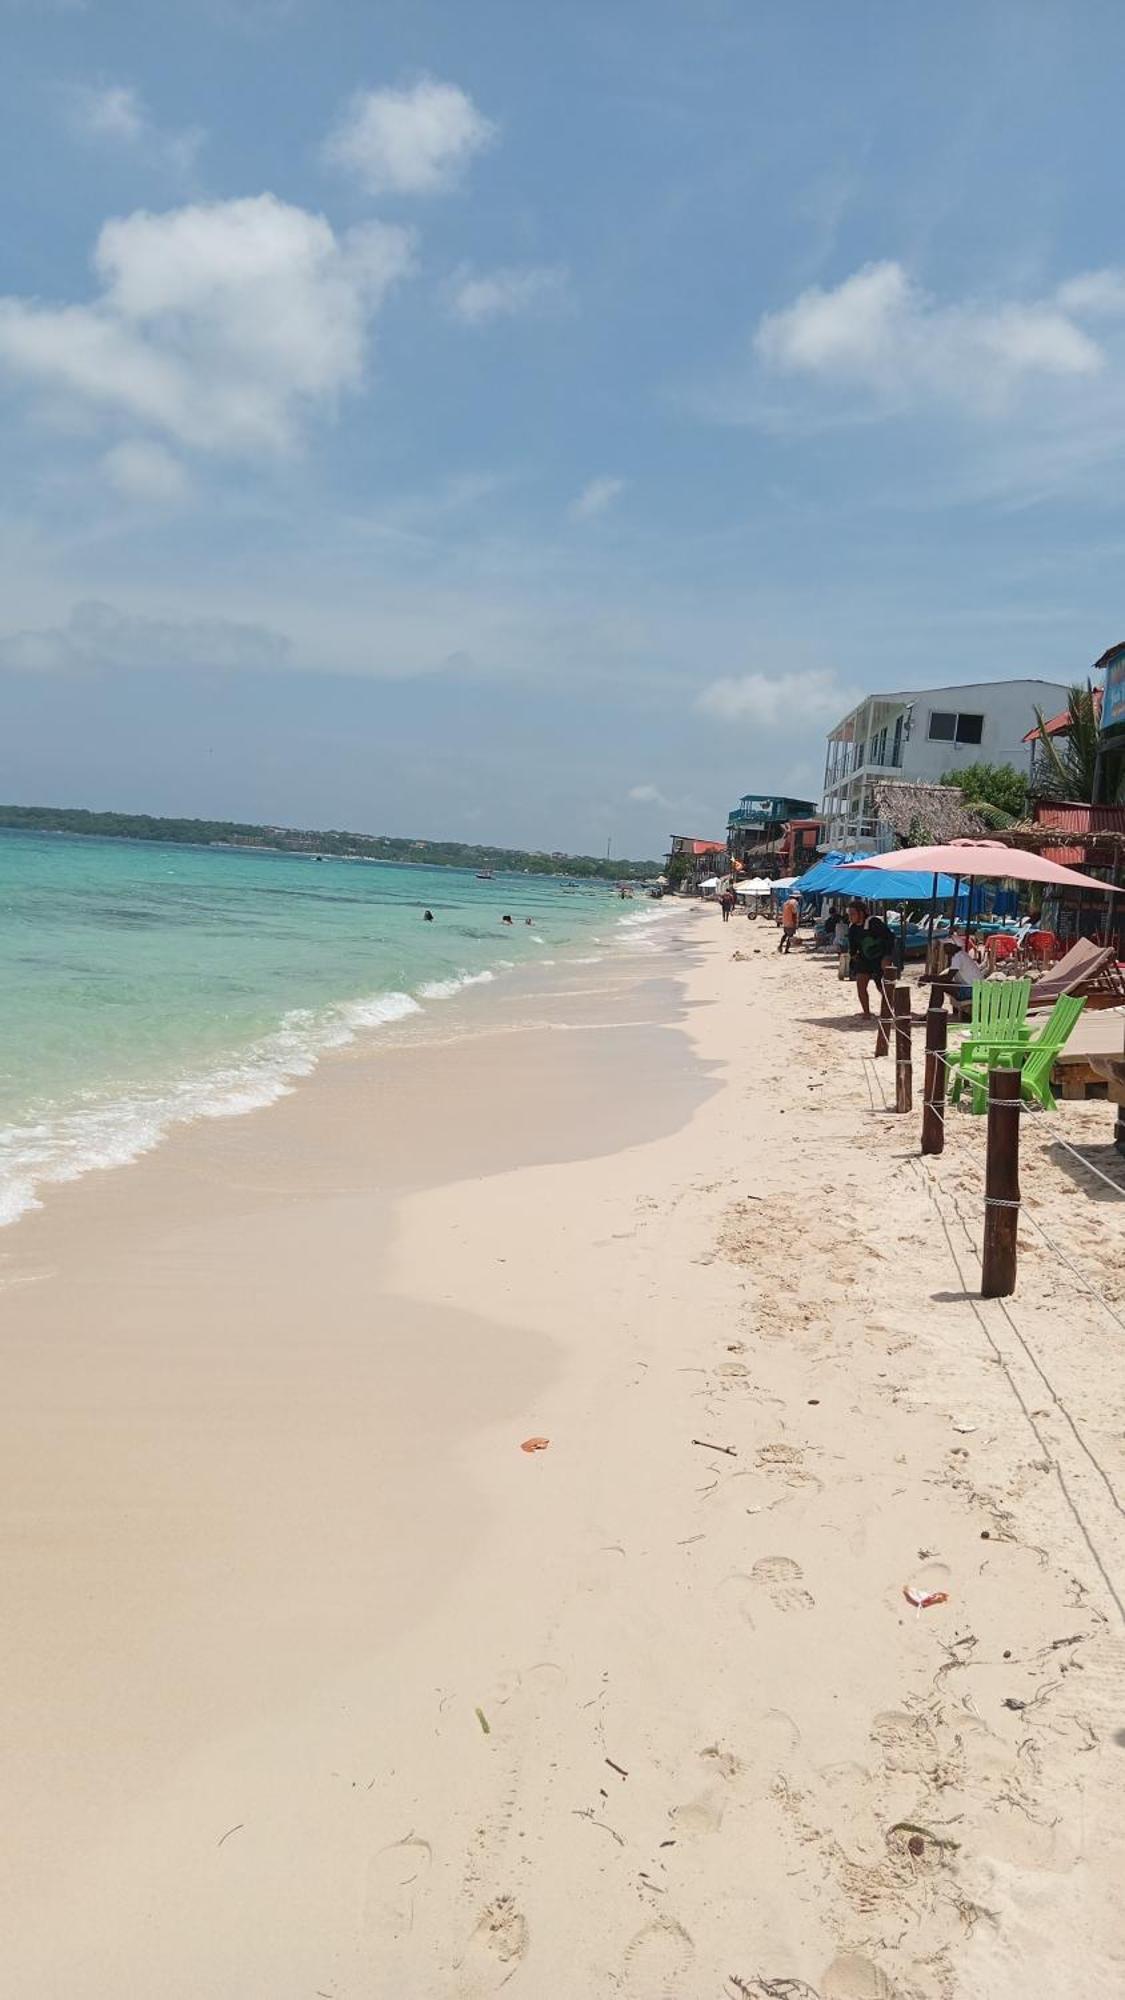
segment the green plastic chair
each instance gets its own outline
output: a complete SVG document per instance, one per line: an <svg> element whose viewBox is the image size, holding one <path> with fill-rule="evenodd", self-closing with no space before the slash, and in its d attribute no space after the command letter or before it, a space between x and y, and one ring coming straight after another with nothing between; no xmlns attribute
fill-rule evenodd
<svg viewBox="0 0 1125 2000"><path fill-rule="evenodd" d="M1026 1019L1030 1002L1033 981L1027 979L1006 981L979 980L971 988L971 1016L963 1039L958 1047L958 1061L964 1063L987 1062L991 1050L1023 1045L1030 1041L1032 1031Z"/></svg>
<svg viewBox="0 0 1125 2000"><path fill-rule="evenodd" d="M965 1083L970 1087L972 1112L981 1113L987 1109L989 1067L1018 1067L1021 1071L1021 1095L1039 1103L1046 1110L1056 1110L1057 1104L1050 1086L1051 1073L1056 1060L1069 1038L1086 1002L1084 997L1064 996L1057 1000L1040 1033L1032 1042L991 1050L989 1061L984 1064L969 1062L959 1068L950 1092L951 1101L957 1103Z"/></svg>

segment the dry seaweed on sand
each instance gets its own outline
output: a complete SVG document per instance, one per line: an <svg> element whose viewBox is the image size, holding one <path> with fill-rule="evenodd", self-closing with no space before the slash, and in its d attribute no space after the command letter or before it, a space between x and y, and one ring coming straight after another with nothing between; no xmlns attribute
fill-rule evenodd
<svg viewBox="0 0 1125 2000"><path fill-rule="evenodd" d="M817 1990L801 1979L786 1976L770 1977L756 1974L750 1981L732 1973L729 1978L729 1994L740 2000L821 2000Z"/></svg>

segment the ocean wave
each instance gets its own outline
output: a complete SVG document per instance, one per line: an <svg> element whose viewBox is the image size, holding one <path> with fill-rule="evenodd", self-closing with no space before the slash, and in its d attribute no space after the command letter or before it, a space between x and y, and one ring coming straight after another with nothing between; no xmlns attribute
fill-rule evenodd
<svg viewBox="0 0 1125 2000"><path fill-rule="evenodd" d="M429 999L441 999L450 998L466 987L494 982L495 972L486 969L476 973L461 972L449 978L427 982L418 987L419 997Z"/></svg>
<svg viewBox="0 0 1125 2000"><path fill-rule="evenodd" d="M291 1092L296 1080L311 1073L324 1052L353 1043L358 1033L384 1026L421 1011L418 1000L403 992L382 992L321 1011L293 1010L284 1016L277 1030L249 1045L241 1055L156 1085L85 1104L44 1121L10 1127L0 1134L0 1228L41 1204L39 1190L47 1185L70 1182L89 1172L123 1166L155 1148L173 1127L202 1118L241 1116L265 1107Z"/></svg>
<svg viewBox="0 0 1125 2000"><path fill-rule="evenodd" d="M643 910L626 914L618 918L618 924L622 927L632 927L645 926L663 921L666 914L658 909Z"/></svg>

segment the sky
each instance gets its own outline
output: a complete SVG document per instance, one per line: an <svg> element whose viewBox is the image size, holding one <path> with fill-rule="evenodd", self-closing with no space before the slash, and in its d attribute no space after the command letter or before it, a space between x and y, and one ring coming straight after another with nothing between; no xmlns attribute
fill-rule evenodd
<svg viewBox="0 0 1125 2000"><path fill-rule="evenodd" d="M1125 239L1119 112L1125 13L1116 0L951 0L462 0L0 0L0 799L307 825L650 857L677 831L716 836L742 792L819 796L826 731L864 692L1007 676L1069 681L1124 637Z"/></svg>

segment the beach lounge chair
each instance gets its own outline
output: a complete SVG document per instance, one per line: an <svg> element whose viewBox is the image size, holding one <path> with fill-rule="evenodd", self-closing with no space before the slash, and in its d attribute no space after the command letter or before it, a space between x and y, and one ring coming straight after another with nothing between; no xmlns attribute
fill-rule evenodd
<svg viewBox="0 0 1125 2000"><path fill-rule="evenodd" d="M1079 938L1047 974L1034 982L1029 1006L1033 1009L1047 1007L1064 994L1076 994L1088 997L1106 995L1094 1002L1103 1006L1125 1001L1125 979L1116 963L1112 947L1099 946L1087 938Z"/></svg>
<svg viewBox="0 0 1125 2000"><path fill-rule="evenodd" d="M1052 1068L1086 1004L1085 999L1066 995L1059 998L1037 1037L1033 1041L993 1052L989 1062L965 1064L957 1070L950 1092L950 1102L958 1102L963 1086L967 1083L971 1092L971 1108L975 1114L987 1109L989 1067L1019 1067L1021 1071L1021 1095L1037 1102L1047 1111L1058 1108L1050 1084Z"/></svg>
<svg viewBox="0 0 1125 2000"><path fill-rule="evenodd" d="M991 1051L1021 1045L1028 1041L1032 1032L1026 1022L1033 982L1025 980L980 980L971 988L971 1016L958 1051L958 1065L975 1062L987 1065Z"/></svg>

